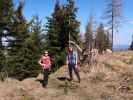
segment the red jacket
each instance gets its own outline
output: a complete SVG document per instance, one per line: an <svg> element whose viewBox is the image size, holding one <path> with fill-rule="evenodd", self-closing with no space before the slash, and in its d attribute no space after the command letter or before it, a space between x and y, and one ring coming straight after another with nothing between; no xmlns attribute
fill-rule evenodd
<svg viewBox="0 0 133 100"><path fill-rule="evenodd" d="M51 67L51 63L50 58L49 56L42 56L39 62L39 63L42 67L44 69L49 69Z"/></svg>

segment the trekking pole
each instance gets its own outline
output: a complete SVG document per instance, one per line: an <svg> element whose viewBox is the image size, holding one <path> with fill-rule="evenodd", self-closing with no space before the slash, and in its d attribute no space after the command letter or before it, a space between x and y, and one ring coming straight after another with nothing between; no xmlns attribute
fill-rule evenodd
<svg viewBox="0 0 133 100"><path fill-rule="evenodd" d="M68 93L68 82L67 75L65 73L65 77L64 90L64 94L67 95ZM67 70L68 65L67 63L65 67L67 68L64 70ZM69 71L65 71L67 72Z"/></svg>
<svg viewBox="0 0 133 100"><path fill-rule="evenodd" d="M65 82L64 93L67 94L68 92L68 83L67 76L65 76ZM69 29L68 40L68 47L70 47L70 31ZM69 17L69 26L70 24L70 15ZM68 68L68 65L67 66Z"/></svg>
<svg viewBox="0 0 133 100"><path fill-rule="evenodd" d="M67 78L65 78L65 83L64 92L67 96L68 92L68 83Z"/></svg>

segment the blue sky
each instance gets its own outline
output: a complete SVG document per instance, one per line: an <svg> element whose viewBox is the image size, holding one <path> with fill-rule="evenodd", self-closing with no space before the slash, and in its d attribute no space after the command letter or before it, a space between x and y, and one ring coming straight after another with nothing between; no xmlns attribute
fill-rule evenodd
<svg viewBox="0 0 133 100"><path fill-rule="evenodd" d="M77 19L81 22L80 30L82 34L83 33L85 32L85 27L89 18L89 15L92 14L93 14L94 18L94 28L96 28L99 23L105 21L102 18L103 15L105 10L106 5L105 4L105 0L75 0L76 4L76 7L78 7ZM131 41L132 41L133 27L133 15L131 11L133 8L132 3L133 5L133 0L123 0L123 7L122 11L123 15L123 20L124 20L120 28L120 31L114 35L114 41L115 45L119 45L123 44L130 45ZM44 24L47 22L46 17L46 16L50 16L53 11L55 2L54 1L56 0L25 0L24 12L23 10L23 12L26 19L29 20L31 19L33 15L39 15L40 19L42 19ZM18 4L18 0L14 0L14 4L16 5ZM65 3L67 1L65 0L60 0L61 3Z"/></svg>

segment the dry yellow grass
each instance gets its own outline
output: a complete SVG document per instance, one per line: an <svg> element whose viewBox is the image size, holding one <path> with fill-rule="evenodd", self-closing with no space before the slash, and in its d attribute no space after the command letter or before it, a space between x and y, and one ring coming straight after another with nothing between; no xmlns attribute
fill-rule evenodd
<svg viewBox="0 0 133 100"><path fill-rule="evenodd" d="M56 78L60 77L64 78L67 77L68 79L68 73L67 66L64 66L59 70L55 73L50 75L49 83L48 88L44 89L39 81L36 81L36 78L32 78L26 79L21 82L16 80L10 79L7 80L9 81L1 82L0 83L0 100L133 100L133 54L132 50L127 52L116 52L111 54L99 56L98 61L98 63L92 66L89 66L85 65L81 67L80 68L81 82L80 84L76 82L76 77L74 77L74 81L70 82L62 80L63 81L61 81Z"/></svg>

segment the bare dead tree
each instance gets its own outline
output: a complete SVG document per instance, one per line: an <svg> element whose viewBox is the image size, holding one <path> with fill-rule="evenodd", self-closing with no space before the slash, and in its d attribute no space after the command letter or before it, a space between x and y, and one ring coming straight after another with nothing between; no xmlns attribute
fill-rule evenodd
<svg viewBox="0 0 133 100"><path fill-rule="evenodd" d="M94 16L90 15L89 20L86 27L85 38L85 48L90 50L91 52L92 46L93 42L92 44L93 40L93 17Z"/></svg>
<svg viewBox="0 0 133 100"><path fill-rule="evenodd" d="M113 44L114 32L115 32L119 31L119 28L122 16L122 0L105 0L106 5L105 14L104 12L104 17L107 21L107 25L109 26L109 30L111 31L111 42L112 40L111 46L113 50L113 46L114 42Z"/></svg>

